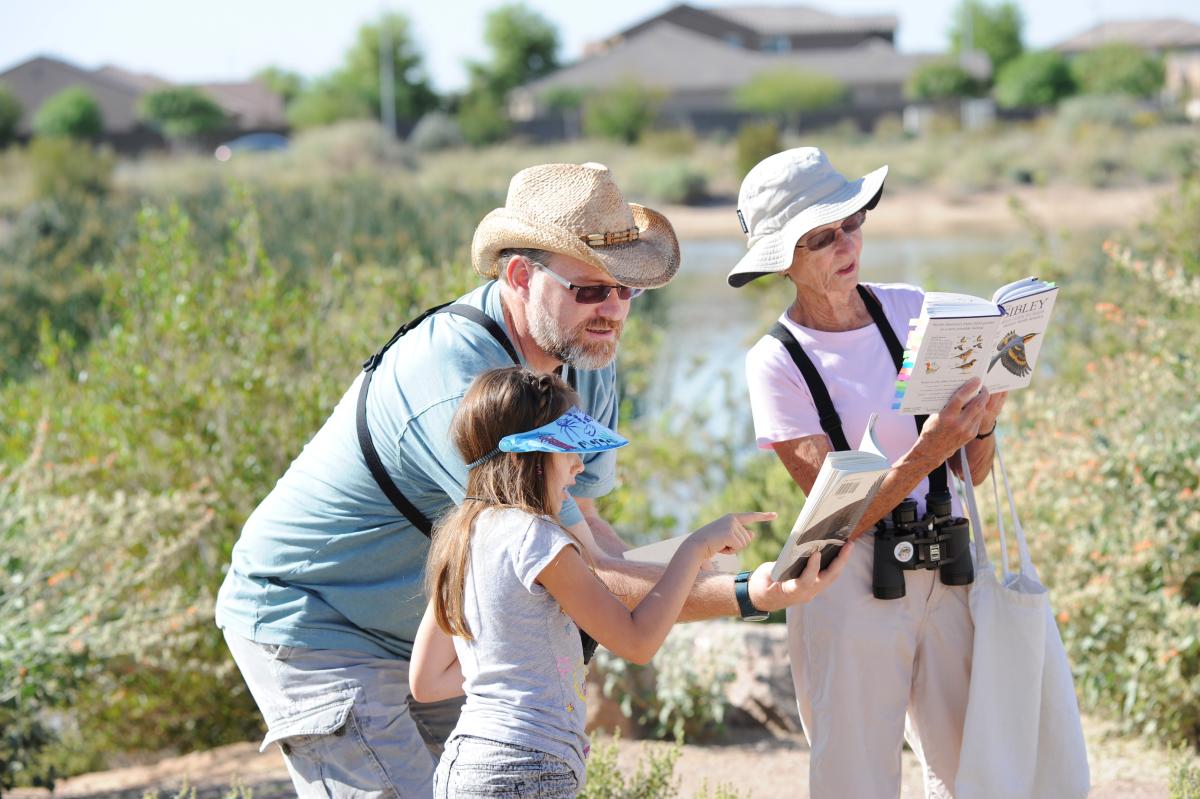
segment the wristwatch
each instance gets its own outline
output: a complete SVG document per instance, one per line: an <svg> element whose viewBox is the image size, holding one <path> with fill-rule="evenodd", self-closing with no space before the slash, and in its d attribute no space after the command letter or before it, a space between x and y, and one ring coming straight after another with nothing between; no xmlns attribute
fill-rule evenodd
<svg viewBox="0 0 1200 799"><path fill-rule="evenodd" d="M758 609L751 602L748 583L751 575L750 571L743 571L736 575L734 583L735 595L741 619L747 621L766 621L769 617L769 613Z"/></svg>

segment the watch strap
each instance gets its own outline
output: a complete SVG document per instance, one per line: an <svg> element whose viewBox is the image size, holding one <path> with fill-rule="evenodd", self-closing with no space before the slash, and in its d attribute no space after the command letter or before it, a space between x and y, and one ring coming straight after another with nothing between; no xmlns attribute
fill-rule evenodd
<svg viewBox="0 0 1200 799"><path fill-rule="evenodd" d="M738 605L740 617L744 620L751 621L765 621L770 614L755 607L750 599L749 588L750 571L743 571L736 576L734 581L735 597Z"/></svg>

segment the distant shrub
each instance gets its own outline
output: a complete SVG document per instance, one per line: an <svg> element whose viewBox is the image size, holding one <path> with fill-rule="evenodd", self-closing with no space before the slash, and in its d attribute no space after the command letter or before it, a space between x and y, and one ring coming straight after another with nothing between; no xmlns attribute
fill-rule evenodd
<svg viewBox="0 0 1200 799"><path fill-rule="evenodd" d="M901 116L898 114L887 114L880 117L876 122L872 132L874 137L881 141L898 141L905 138L906 133Z"/></svg>
<svg viewBox="0 0 1200 799"><path fill-rule="evenodd" d="M380 165L413 167L412 158L401 143L387 133L377 121L364 119L352 119L321 127L302 131L293 138L286 154L288 159L301 164L316 163L343 174L367 170Z"/></svg>
<svg viewBox="0 0 1200 799"><path fill-rule="evenodd" d="M95 147L87 143L66 137L35 138L28 148L28 158L33 177L34 195L40 198L59 198L83 195L100 196L108 193L115 164L115 159L110 149Z"/></svg>
<svg viewBox="0 0 1200 799"><path fill-rule="evenodd" d="M1138 98L1152 98L1162 90L1165 73L1162 59L1148 54L1138 47L1129 44L1113 43L1079 55L1072 59L1070 67L1074 78L1082 93L1102 95L1126 95Z"/></svg>
<svg viewBox="0 0 1200 799"><path fill-rule="evenodd" d="M1052 106L1075 91L1076 84L1066 60L1057 51L1025 52L1004 65L996 76L994 93L997 104L1003 108L1039 108Z"/></svg>
<svg viewBox="0 0 1200 799"><path fill-rule="evenodd" d="M663 97L662 92L645 86L633 80L627 80L606 90L589 94L584 100L584 131L590 135L614 139L630 144L637 142L643 133L649 129L656 117Z"/></svg>
<svg viewBox="0 0 1200 799"><path fill-rule="evenodd" d="M304 89L286 108L286 115L289 123L296 128L303 129L329 125L346 120L372 119L375 115L372 106L358 93L346 91L326 80L314 84Z"/></svg>
<svg viewBox="0 0 1200 799"><path fill-rule="evenodd" d="M199 90L189 87L172 87L147 93L139 100L139 113L142 118L161 131L166 138L177 141L190 139L219 128L227 122L225 112L213 99Z"/></svg>
<svg viewBox="0 0 1200 799"><path fill-rule="evenodd" d="M676 157L690 155L695 151L697 144L697 137L692 131L682 128L660 130L652 130L644 133L639 142L639 147L649 152L667 156Z"/></svg>
<svg viewBox="0 0 1200 799"><path fill-rule="evenodd" d="M441 111L431 111L422 116L409 136L408 143L418 152L433 152L462 146L465 141L456 119Z"/></svg>
<svg viewBox="0 0 1200 799"><path fill-rule="evenodd" d="M33 121L33 130L38 136L53 137L67 137L85 139L98 137L104 130L104 119L99 105L90 92L80 87L71 87L63 90L46 100L35 114Z"/></svg>
<svg viewBox="0 0 1200 799"><path fill-rule="evenodd" d="M1069 136L1076 136L1086 132L1088 128L1098 126L1124 130L1132 129L1135 125L1135 120L1140 109L1137 101L1127 96L1082 95L1065 99L1059 104L1055 122L1056 131Z"/></svg>
<svg viewBox="0 0 1200 799"><path fill-rule="evenodd" d="M16 131L23 109L19 99L4 85L0 83L0 148L5 147L15 139Z"/></svg>
<svg viewBox="0 0 1200 799"><path fill-rule="evenodd" d="M682 160L677 160L663 166L635 174L630 181L630 189L633 194L672 204L698 204L708 197L708 178L705 172Z"/></svg>
<svg viewBox="0 0 1200 799"><path fill-rule="evenodd" d="M773 123L750 123L739 127L735 145L736 154L735 158L739 181L743 177L758 163L765 158L778 152L782 149L778 126Z"/></svg>
<svg viewBox="0 0 1200 799"><path fill-rule="evenodd" d="M982 95L985 85L973 76L952 59L938 59L924 63L915 69L905 85L905 94L909 99L933 102L953 100Z"/></svg>
<svg viewBox="0 0 1200 799"><path fill-rule="evenodd" d="M503 98L489 91L481 89L468 93L462 100L456 114L456 119L463 138L469 144L478 147L498 142L508 137L512 130L512 124L508 116Z"/></svg>
<svg viewBox="0 0 1200 799"><path fill-rule="evenodd" d="M739 109L778 118L781 122L794 129L798 128L802 115L806 112L827 108L838 104L845 98L847 91L845 84L830 75L789 68L758 73L734 91L734 104Z"/></svg>

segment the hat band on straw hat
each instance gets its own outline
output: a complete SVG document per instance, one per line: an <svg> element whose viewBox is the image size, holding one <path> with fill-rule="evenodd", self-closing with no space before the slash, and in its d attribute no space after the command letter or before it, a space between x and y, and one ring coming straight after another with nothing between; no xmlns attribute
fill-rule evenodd
<svg viewBox="0 0 1200 799"><path fill-rule="evenodd" d="M579 238L590 247L600 247L629 242L638 240L640 236L640 231L636 226L625 230L613 232L586 234Z"/></svg>

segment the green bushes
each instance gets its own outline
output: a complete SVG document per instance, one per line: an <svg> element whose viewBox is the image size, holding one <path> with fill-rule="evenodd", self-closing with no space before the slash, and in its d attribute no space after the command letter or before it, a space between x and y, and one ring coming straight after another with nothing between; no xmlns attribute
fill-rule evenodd
<svg viewBox="0 0 1200 799"><path fill-rule="evenodd" d="M847 93L847 87L837 79L827 75L789 68L757 74L734 91L734 100L737 108L779 119L785 125L798 128L802 115L806 112L819 110L836 105L844 99Z"/></svg>
<svg viewBox="0 0 1200 799"><path fill-rule="evenodd" d="M629 193L635 197L645 197L661 202L677 204L698 204L708 197L708 178L706 173L683 160L675 160L651 171L639 173L633 176L629 183Z"/></svg>
<svg viewBox="0 0 1200 799"><path fill-rule="evenodd" d="M110 150L94 147L90 144L66 137L36 138L28 147L28 158L33 177L34 195L39 198L69 198L85 195L103 196L109 191L115 160Z"/></svg>
<svg viewBox="0 0 1200 799"><path fill-rule="evenodd" d="M1075 91L1075 82L1065 59L1058 53L1051 51L1023 53L1007 63L997 74L994 92L997 103L1001 108L1042 108L1052 106Z"/></svg>
<svg viewBox="0 0 1200 799"><path fill-rule="evenodd" d="M1057 382L1016 396L1006 437L1016 485L1033 487L1019 497L1045 581L1051 587L1084 709L1116 716L1126 730L1172 740L1200 741L1200 501L1200 440L1190 433L1200 427L1195 388L1200 379L1194 344L1200 332L1200 280L1193 265L1171 259L1182 244L1166 221L1178 213L1194 217L1200 205L1194 183L1165 208L1150 229L1159 235L1139 250L1110 243L1092 275L1077 273L1066 279L1068 304L1055 317L1073 325L1070 347L1060 360L1080 365Z"/></svg>
<svg viewBox="0 0 1200 799"><path fill-rule="evenodd" d="M188 140L220 127L227 122L225 113L217 103L201 91L188 87L170 87L145 94L139 101L139 114L147 121L158 128L166 138L176 141Z"/></svg>
<svg viewBox="0 0 1200 799"><path fill-rule="evenodd" d="M672 737L679 740L711 737L721 730L726 709L725 688L734 678L739 656L734 634L709 626L705 628L683 625L673 630L647 667L638 666L612 655L603 649L597 650L596 665L604 677L603 689L606 696L616 699L623 713L653 738Z"/></svg>
<svg viewBox="0 0 1200 799"><path fill-rule="evenodd" d="M905 86L905 95L911 99L935 102L978 96L983 93L985 86L952 59L939 59L920 65L912 74Z"/></svg>
<svg viewBox="0 0 1200 799"><path fill-rule="evenodd" d="M739 130L735 146L736 152L735 159L739 181L760 161L782 149L778 126L772 123L743 125Z"/></svg>
<svg viewBox="0 0 1200 799"><path fill-rule="evenodd" d="M206 586L172 585L166 578L203 553L202 538L212 532L217 496L211 485L201 483L183 489L159 491L92 491L112 462L109 457L72 464L45 461L45 442L61 432L42 424L26 461L0 476L0 666L0 784L0 790L16 783L52 784L54 773L41 756L54 739L47 725L49 712L74 706L90 682L101 677L103 664L120 661L161 666L194 643L198 624L208 625Z"/></svg>
<svg viewBox="0 0 1200 799"><path fill-rule="evenodd" d="M645 86L631 79L603 91L590 94L583 100L584 116L584 131L590 135L614 139L630 144L635 143L654 121L663 98L662 92Z"/></svg>
<svg viewBox="0 0 1200 799"><path fill-rule="evenodd" d="M40 136L84 139L95 138L103 132L104 121L100 107L94 98L85 88L73 87L61 91L45 101L35 115L33 121L34 132Z"/></svg>
<svg viewBox="0 0 1200 799"><path fill-rule="evenodd" d="M23 110L19 99L4 85L0 83L0 149L6 146L15 138L17 126Z"/></svg>
<svg viewBox="0 0 1200 799"><path fill-rule="evenodd" d="M1162 89L1164 81L1164 65L1161 58L1148 55L1140 48L1129 44L1113 43L1078 56L1070 63L1073 76L1082 93L1100 95L1121 94L1139 98L1151 98Z"/></svg>
<svg viewBox="0 0 1200 799"><path fill-rule="evenodd" d="M75 762L93 766L100 753L123 750L204 747L254 736L260 722L211 622L211 602L240 526L349 385L365 352L373 351L401 320L466 288L474 279L461 256L436 265L427 254L457 252L465 237L443 240L463 213L472 225L495 198L452 195L416 206L408 194L349 182L342 192L210 194L189 199L196 215L148 206L138 213L133 239L121 245L118 230L108 230L97 334L87 348L73 347L66 337L46 331L38 357L38 372L0 389L0 464L21 464L35 448L43 418L49 432L40 448L40 459L53 464L101 464L76 481L61 480L43 491L93 516L54 518L53 505L34 523L0 524L28 549L21 562L74 563L80 583L61 578L96 615L88 650L63 652L54 635L30 638L20 657L71 675L89 675L45 695L45 709L69 713L79 729L66 746ZM187 638L153 634L141 638L143 650L98 649L93 642L134 627L155 607L167 608L175 590L188 599ZM143 574L161 540L204 523L186 561ZM137 600L106 605L87 591L93 566L123 583ZM283 245L301 223L309 241L300 247ZM129 537L119 547L106 538L107 525ZM60 747L38 762L63 762L68 752ZM29 514L39 507L21 500L16 509ZM359 202L368 202L373 212L355 216ZM279 245L279 262L271 260L269 241ZM0 559L0 569L15 575L17 567ZM30 741L45 730L29 729ZM11 594L0 585L0 601Z"/></svg>

